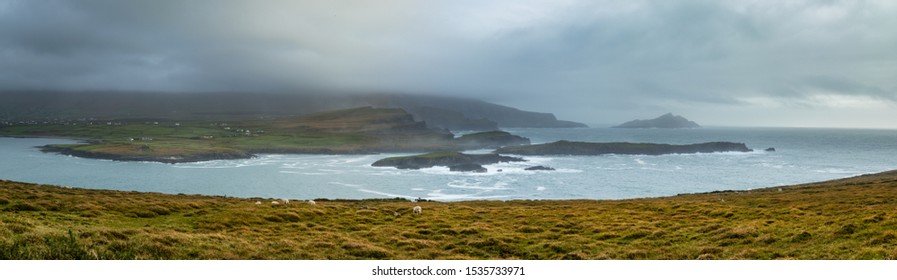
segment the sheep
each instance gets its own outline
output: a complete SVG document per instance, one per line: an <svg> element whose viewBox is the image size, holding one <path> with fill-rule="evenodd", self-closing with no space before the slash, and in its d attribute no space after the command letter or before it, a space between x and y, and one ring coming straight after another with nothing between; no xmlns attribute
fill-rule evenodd
<svg viewBox="0 0 897 280"><path fill-rule="evenodd" d="M261 205L262 204L261 201L257 201L253 204L257 205Z"/></svg>
<svg viewBox="0 0 897 280"><path fill-rule="evenodd" d="M308 204L313 206L317 204L316 203L314 200L308 200L307 202Z"/></svg>
<svg viewBox="0 0 897 280"><path fill-rule="evenodd" d="M271 204L274 205L278 205L281 203L277 201L271 201Z"/></svg>
<svg viewBox="0 0 897 280"><path fill-rule="evenodd" d="M422 214L422 208L419 206L415 206L413 209L413 213L418 214Z"/></svg>
<svg viewBox="0 0 897 280"><path fill-rule="evenodd" d="M284 204L288 204L291 202L287 199L281 199L282 203Z"/></svg>

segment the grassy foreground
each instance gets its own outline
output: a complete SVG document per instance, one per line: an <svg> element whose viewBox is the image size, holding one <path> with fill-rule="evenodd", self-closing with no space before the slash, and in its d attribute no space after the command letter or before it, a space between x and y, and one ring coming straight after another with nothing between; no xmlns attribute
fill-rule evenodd
<svg viewBox="0 0 897 280"><path fill-rule="evenodd" d="M584 200L548 201L476 201L447 203L398 200L318 201L316 206L294 200L291 204L272 205L272 199L252 199L77 189L0 181L0 259L892 259L897 258L897 171L819 183L737 192L722 192L659 198L606 201ZM413 215L410 209L417 204L423 207L423 215Z"/></svg>

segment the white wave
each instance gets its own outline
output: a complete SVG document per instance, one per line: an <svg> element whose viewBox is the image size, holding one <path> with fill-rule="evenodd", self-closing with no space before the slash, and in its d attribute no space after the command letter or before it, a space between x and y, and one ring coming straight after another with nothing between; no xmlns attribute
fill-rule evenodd
<svg viewBox="0 0 897 280"><path fill-rule="evenodd" d="M347 164L361 162L366 162L371 161L365 165L369 165L371 163L373 163L372 156L361 156L359 157L352 157L346 158L339 160L340 163Z"/></svg>
<svg viewBox="0 0 897 280"><path fill-rule="evenodd" d="M580 173L584 172L583 170L575 169L563 168L559 168L552 172L561 173Z"/></svg>
<svg viewBox="0 0 897 280"><path fill-rule="evenodd" d="M425 191L425 189L421 188L411 188L412 191Z"/></svg>
<svg viewBox="0 0 897 280"><path fill-rule="evenodd" d="M476 194L449 194L443 193L441 189L433 191L427 194L427 199L431 200L444 201L472 200L506 199L512 196L507 195L496 195L484 196Z"/></svg>
<svg viewBox="0 0 897 280"><path fill-rule="evenodd" d="M308 175L333 175L330 173L325 173L311 172L307 172L289 171L284 171L282 170L277 172L282 173L289 174Z"/></svg>
<svg viewBox="0 0 897 280"><path fill-rule="evenodd" d="M779 164L766 162L763 162L755 164L755 166L764 167L768 168L781 169L785 167L785 164Z"/></svg>
<svg viewBox="0 0 897 280"><path fill-rule="evenodd" d="M352 187L362 187L363 185L354 184L338 182L328 182L328 184L339 185L339 186Z"/></svg>
<svg viewBox="0 0 897 280"><path fill-rule="evenodd" d="M279 163L280 156L274 155L263 155L249 159L219 160L205 161L199 162L177 163L172 165L173 167L178 168L210 169L238 168L245 167L267 166Z"/></svg>
<svg viewBox="0 0 897 280"><path fill-rule="evenodd" d="M358 191L368 193L380 195L385 197L392 198L398 197L410 199L414 199L418 198L414 196L403 195L390 193L382 192L366 189L358 189Z"/></svg>
<svg viewBox="0 0 897 280"><path fill-rule="evenodd" d="M546 187L542 186L539 186L535 189L538 191L542 191L546 190Z"/></svg>
<svg viewBox="0 0 897 280"><path fill-rule="evenodd" d="M839 168L824 168L826 169L821 169L813 170L813 171L818 173L837 174L861 174L862 172L854 170L843 169Z"/></svg>
<svg viewBox="0 0 897 280"><path fill-rule="evenodd" d="M336 173L340 173L344 172L342 170L328 169L317 169L317 171L326 172Z"/></svg>
<svg viewBox="0 0 897 280"><path fill-rule="evenodd" d="M454 181L447 183L447 187L458 189L467 189L487 191L504 190L511 189L507 187L507 183L501 182L497 182L490 187L488 186L482 186L479 182L457 181Z"/></svg>

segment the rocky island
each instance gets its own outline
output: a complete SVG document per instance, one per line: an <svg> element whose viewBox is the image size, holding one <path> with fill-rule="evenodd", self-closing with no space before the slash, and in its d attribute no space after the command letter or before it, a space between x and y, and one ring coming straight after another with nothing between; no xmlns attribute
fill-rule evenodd
<svg viewBox="0 0 897 280"><path fill-rule="evenodd" d="M498 148L495 153L501 154L530 155L597 155L610 154L643 155L681 154L696 153L733 152L748 152L752 151L744 143L722 142L712 142L682 145L643 143L616 142L608 143L576 142L568 141L559 141L551 143Z"/></svg>
<svg viewBox="0 0 897 280"><path fill-rule="evenodd" d="M426 154L400 157L392 157L379 160L373 163L372 166L379 167L385 167L389 166L401 169L418 169L439 166L449 167L451 171L467 171L484 172L487 170L481 165L493 164L501 162L521 162L526 160L515 157L504 156L496 154L466 154L458 152L435 152Z"/></svg>
<svg viewBox="0 0 897 280"><path fill-rule="evenodd" d="M673 115L672 113L668 113L654 119L646 120L634 120L612 127L615 128L698 128L700 125L681 116Z"/></svg>

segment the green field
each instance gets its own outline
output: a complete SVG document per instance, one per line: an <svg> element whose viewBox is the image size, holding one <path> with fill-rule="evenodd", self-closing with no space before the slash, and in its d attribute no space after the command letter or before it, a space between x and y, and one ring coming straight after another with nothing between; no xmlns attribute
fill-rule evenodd
<svg viewBox="0 0 897 280"><path fill-rule="evenodd" d="M5 259L892 259L897 258L897 172L891 172L820 183L745 191L682 195L673 197L605 201L595 200L523 201L414 202L405 200L318 200L315 206L299 201L274 206L270 200L77 189L0 181L0 258ZM421 216L410 213L415 205L424 207Z"/></svg>
<svg viewBox="0 0 897 280"><path fill-rule="evenodd" d="M54 145L51 151L85 157L125 160L144 160L170 162L193 161L230 158L246 158L255 153L305 153L318 154L371 153L393 151L419 151L448 150L456 148L452 135L426 128L424 123L414 121L411 115L400 109L381 109L365 107L286 118L234 121L224 122L160 120L119 120L41 123L0 126L0 136L35 137L54 137L82 139L90 143L67 145Z"/></svg>

